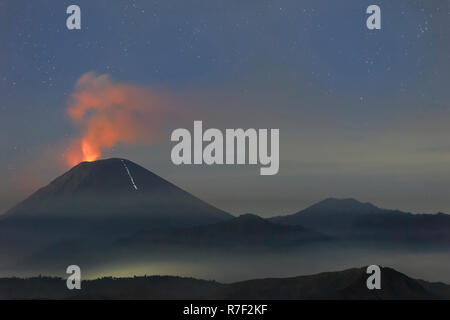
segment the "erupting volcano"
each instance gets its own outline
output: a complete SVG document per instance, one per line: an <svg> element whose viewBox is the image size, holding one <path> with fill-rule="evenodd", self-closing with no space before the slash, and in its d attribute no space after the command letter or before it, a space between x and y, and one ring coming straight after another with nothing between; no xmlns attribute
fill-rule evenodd
<svg viewBox="0 0 450 320"><path fill-rule="evenodd" d="M73 140L65 155L66 164L70 167L84 161L94 161L99 159L105 149L114 147L118 143L147 143L154 139L158 131L158 125L161 115L161 99L147 88L130 84L114 83L108 75L99 75L89 72L80 77L70 98L67 112L75 125L81 129L81 136Z"/></svg>
<svg viewBox="0 0 450 320"><path fill-rule="evenodd" d="M26 216L37 217L44 219L64 218L77 219L108 219L108 225L115 219L120 219L120 225L124 226L127 221L140 226L146 225L153 226L159 224L178 224L194 225L198 223L218 222L233 216L208 204L137 164L125 159L112 158L90 162L82 162L54 180L48 185L40 189L28 198L8 211L5 216L13 219Z"/></svg>

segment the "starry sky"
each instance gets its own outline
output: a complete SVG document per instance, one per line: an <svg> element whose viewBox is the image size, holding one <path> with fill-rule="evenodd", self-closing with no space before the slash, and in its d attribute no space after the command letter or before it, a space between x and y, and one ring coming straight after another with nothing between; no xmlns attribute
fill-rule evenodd
<svg viewBox="0 0 450 320"><path fill-rule="evenodd" d="M416 0L378 1L354 0L202 1L198 0L138 1L48 1L0 0L0 212L2 212L67 170L63 160L67 146L81 131L67 114L68 104L78 79L88 72L107 76L112 81L144 87L165 97L172 116L161 120L162 137L151 143L120 143L104 151L103 157L123 157L138 163L203 199L234 214L249 212L267 216L292 213L327 197L353 197L383 207L415 212L450 212L450 107L450 2L446 0ZM193 120L202 120L205 127L224 128L280 128L280 172L274 176L259 176L259 166L174 166L170 159L170 132L179 127L191 129ZM66 8L72 3L81 7L82 30L66 30ZM367 30L365 9L373 3L381 7L382 30Z"/></svg>

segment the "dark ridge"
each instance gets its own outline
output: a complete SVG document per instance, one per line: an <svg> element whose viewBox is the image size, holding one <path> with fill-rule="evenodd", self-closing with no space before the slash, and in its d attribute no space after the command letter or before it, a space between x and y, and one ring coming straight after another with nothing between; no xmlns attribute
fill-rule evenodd
<svg viewBox="0 0 450 320"><path fill-rule="evenodd" d="M231 299L264 300L290 299L297 300L305 299L362 300L394 300L399 299L404 300L425 299L429 300L444 299L450 299L450 285L439 283L434 283L413 279L391 268L381 268L381 290L368 290L366 284L367 276L366 267L288 278L277 278L257 279L226 284L210 281L171 276L149 276L125 278L118 278L106 277L95 280L87 280L82 282L82 290L67 290L64 279L59 278L41 277L27 279L11 278L0 279L0 299L154 299L218 299L227 300Z"/></svg>

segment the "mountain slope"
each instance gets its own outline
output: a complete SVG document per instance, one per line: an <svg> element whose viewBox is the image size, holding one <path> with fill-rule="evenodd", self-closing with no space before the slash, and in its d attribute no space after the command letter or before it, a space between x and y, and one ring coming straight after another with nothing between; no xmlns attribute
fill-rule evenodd
<svg viewBox="0 0 450 320"><path fill-rule="evenodd" d="M15 218L48 218L52 217L61 218L76 218L81 217L89 219L100 218L121 218L152 217L170 221L174 219L184 219L193 223L209 223L231 218L232 216L204 202L144 168L128 160L114 158L98 161L81 163L36 192L27 199L8 211L2 219Z"/></svg>
<svg viewBox="0 0 450 320"><path fill-rule="evenodd" d="M342 238L393 241L400 241L410 243L433 244L445 246L450 245L450 215L441 213L435 214L414 214L393 210L381 209L369 203L363 203L353 199L337 199L329 198L292 215L273 217L269 221L285 225L299 225Z"/></svg>
<svg viewBox="0 0 450 320"><path fill-rule="evenodd" d="M50 265L57 259L61 260L69 253L77 250L86 255L103 250L104 246L121 237L133 234L143 229L162 227L187 227L196 225L213 223L233 218L233 216L208 204L140 166L128 160L115 158L90 162L82 162L11 209L4 215L0 217L0 270L16 270L20 262L24 270L31 270L32 263L48 261ZM45 259L41 256L44 249Z"/></svg>
<svg viewBox="0 0 450 320"><path fill-rule="evenodd" d="M336 229L348 229L349 227L353 227L355 221L362 216L367 216L379 214L385 211L369 203L363 203L353 199L342 199L328 198L294 214L275 217L270 219L271 221L286 225L301 225L312 228L319 226L323 229L335 230Z"/></svg>

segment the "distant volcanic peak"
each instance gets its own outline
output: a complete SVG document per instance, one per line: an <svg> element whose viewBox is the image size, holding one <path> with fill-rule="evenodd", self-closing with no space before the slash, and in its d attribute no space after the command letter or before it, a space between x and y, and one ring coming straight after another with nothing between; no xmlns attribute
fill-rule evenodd
<svg viewBox="0 0 450 320"><path fill-rule="evenodd" d="M318 202L321 203L338 204L357 205L372 205L368 202L365 202L365 203L353 198L338 198L330 197Z"/></svg>
<svg viewBox="0 0 450 320"><path fill-rule="evenodd" d="M366 209L364 210L371 209L380 209L368 202L363 203L353 198L345 198L341 199L337 198L328 198L313 205L306 209L306 210L310 208L330 209L334 210L338 209L357 210Z"/></svg>
<svg viewBox="0 0 450 320"><path fill-rule="evenodd" d="M369 203L364 203L351 198L342 199L328 198L291 215L275 217L269 220L284 225L300 225L306 228L310 228L324 233L335 232L343 232L358 223L360 218L380 216L383 213L390 212L387 210L381 209Z"/></svg>

